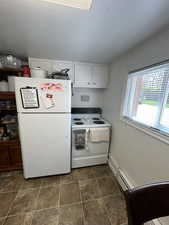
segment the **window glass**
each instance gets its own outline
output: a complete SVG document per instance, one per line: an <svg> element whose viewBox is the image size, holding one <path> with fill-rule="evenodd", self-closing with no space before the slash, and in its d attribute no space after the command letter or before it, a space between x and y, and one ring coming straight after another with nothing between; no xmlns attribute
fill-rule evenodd
<svg viewBox="0 0 169 225"><path fill-rule="evenodd" d="M126 96L123 113L125 117L141 123L151 127L157 128L162 130L169 129L169 84L168 86L169 78L169 64L163 64L165 65L152 67L151 69L145 70L140 71L135 73L131 73L128 78L127 88L126 92Z"/></svg>

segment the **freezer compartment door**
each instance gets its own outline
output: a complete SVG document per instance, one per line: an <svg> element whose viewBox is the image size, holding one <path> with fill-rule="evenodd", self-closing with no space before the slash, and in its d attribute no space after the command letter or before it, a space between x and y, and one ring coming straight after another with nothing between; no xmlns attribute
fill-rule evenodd
<svg viewBox="0 0 169 225"><path fill-rule="evenodd" d="M51 175L68 173L70 172L71 150L71 118L71 114L19 114L19 125L21 144L23 163L24 170L24 174L25 178L38 177Z"/></svg>
<svg viewBox="0 0 169 225"><path fill-rule="evenodd" d="M40 112L45 113L55 112L59 113L63 113L65 112L70 113L71 111L71 82L70 80L66 80L46 79L32 78L16 77L15 80L15 90L16 96L17 110L18 112L31 113L31 112L38 113Z"/></svg>

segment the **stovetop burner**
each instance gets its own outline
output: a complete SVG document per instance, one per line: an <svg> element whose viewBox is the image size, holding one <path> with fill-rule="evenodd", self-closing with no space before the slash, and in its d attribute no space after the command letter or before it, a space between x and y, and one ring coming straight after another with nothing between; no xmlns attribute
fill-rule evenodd
<svg viewBox="0 0 169 225"><path fill-rule="evenodd" d="M93 123L98 124L105 124L105 122L103 121L93 121Z"/></svg>
<svg viewBox="0 0 169 225"><path fill-rule="evenodd" d="M85 123L81 122L77 122L74 124L79 125L83 125Z"/></svg>
<svg viewBox="0 0 169 225"><path fill-rule="evenodd" d="M81 119L79 118L75 118L72 120L77 121L81 121Z"/></svg>
<svg viewBox="0 0 169 225"><path fill-rule="evenodd" d="M92 118L92 120L101 120L98 118Z"/></svg>

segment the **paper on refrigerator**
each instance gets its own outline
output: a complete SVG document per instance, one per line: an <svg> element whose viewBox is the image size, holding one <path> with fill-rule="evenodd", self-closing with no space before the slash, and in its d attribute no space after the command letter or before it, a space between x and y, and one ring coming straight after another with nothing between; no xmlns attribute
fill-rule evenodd
<svg viewBox="0 0 169 225"><path fill-rule="evenodd" d="M55 96L55 92L58 91L63 91L63 85L60 83L44 83L40 85L41 94L41 98L44 105L46 109L49 109L55 106L55 100L56 102Z"/></svg>

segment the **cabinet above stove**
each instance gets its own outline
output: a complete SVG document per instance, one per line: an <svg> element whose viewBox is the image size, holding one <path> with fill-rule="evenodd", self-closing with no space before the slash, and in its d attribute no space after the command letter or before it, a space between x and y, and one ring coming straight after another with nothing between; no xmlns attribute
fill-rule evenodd
<svg viewBox="0 0 169 225"><path fill-rule="evenodd" d="M107 88L108 83L109 79L109 66L106 64L101 64L85 63L79 62L65 61L53 60L45 59L33 58L29 58L29 66L32 67L39 67L45 70L49 73L53 72L57 70L59 71L66 68L70 69L69 74L69 76L75 88Z"/></svg>

